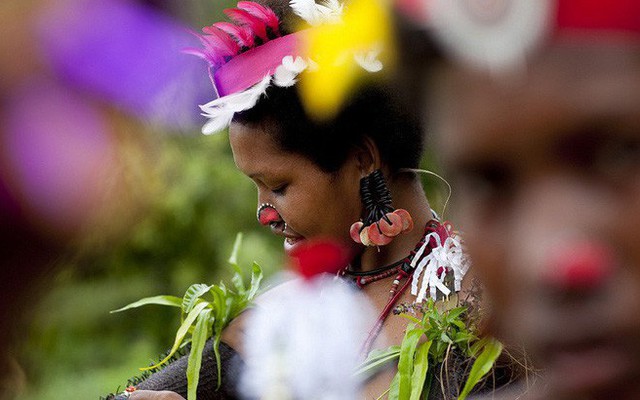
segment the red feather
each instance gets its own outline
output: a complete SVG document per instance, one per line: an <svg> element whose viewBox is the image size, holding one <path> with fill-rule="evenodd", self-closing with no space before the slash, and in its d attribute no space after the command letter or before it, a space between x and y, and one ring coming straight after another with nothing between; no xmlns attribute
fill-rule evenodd
<svg viewBox="0 0 640 400"><path fill-rule="evenodd" d="M260 18L253 15L247 11L239 9L225 9L224 13L238 25L246 26L254 35L260 38L264 41L268 40L266 29L266 23Z"/></svg>
<svg viewBox="0 0 640 400"><path fill-rule="evenodd" d="M270 27L274 34L279 35L279 25L280 21L276 14L269 8L257 3L249 1L241 1L237 3L237 8L245 11L256 17L257 17L264 21L268 27Z"/></svg>
<svg viewBox="0 0 640 400"><path fill-rule="evenodd" d="M254 46L254 37L247 27L235 25L231 23L227 22L219 22L212 25L223 31L234 38L241 46L250 48Z"/></svg>

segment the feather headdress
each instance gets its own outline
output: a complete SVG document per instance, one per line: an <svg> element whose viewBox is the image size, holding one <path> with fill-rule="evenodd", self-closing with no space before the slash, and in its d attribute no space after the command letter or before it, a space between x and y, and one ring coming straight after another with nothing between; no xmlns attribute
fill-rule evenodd
<svg viewBox="0 0 640 400"><path fill-rule="evenodd" d="M239 1L236 8L223 10L231 21L218 22L202 29L202 34L197 34L203 48L190 48L185 51L204 59L209 65L209 75L217 97L206 105L201 105L202 115L209 119L202 129L202 133L209 134L223 130L229 125L235 113L252 108L271 84L282 87L288 87L296 84L298 75L305 70L317 69L317 63L305 56L303 45L305 30L286 35L281 34L280 22L276 14L268 7L249 1ZM343 5L339 0L322 0L319 4L313 0L291 0L290 5L294 13L306 21L312 28L326 24L335 24L341 21ZM382 65L376 56L376 52L369 54L361 52L353 55L354 62L368 72L376 72L382 69Z"/></svg>

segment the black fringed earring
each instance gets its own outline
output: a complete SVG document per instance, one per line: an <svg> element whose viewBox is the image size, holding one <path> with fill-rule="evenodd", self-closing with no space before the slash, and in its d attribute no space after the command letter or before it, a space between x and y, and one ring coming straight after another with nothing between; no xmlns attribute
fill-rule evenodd
<svg viewBox="0 0 640 400"><path fill-rule="evenodd" d="M360 193L364 211L364 215L363 219L352 224L350 231L350 235L355 242L363 244L367 246L380 246L388 244L393 240L393 238L401 233L410 231L413 227L413 221L408 211L401 209L394 210L392 203L392 198L381 169L378 169L369 175L360 179Z"/></svg>

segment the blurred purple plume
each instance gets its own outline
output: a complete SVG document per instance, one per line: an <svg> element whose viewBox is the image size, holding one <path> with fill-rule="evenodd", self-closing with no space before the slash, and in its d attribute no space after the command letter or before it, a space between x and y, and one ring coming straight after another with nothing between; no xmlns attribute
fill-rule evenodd
<svg viewBox="0 0 640 400"><path fill-rule="evenodd" d="M150 8L122 0L77 0L67 5L55 8L42 15L36 28L40 39L43 53L47 55L53 69L66 83L115 105L134 115L154 124L159 124L170 129L190 130L200 126L202 122L197 106L209 100L212 93L206 71L206 66L199 60L184 53L183 49L194 46L197 42L188 29L169 17Z"/></svg>

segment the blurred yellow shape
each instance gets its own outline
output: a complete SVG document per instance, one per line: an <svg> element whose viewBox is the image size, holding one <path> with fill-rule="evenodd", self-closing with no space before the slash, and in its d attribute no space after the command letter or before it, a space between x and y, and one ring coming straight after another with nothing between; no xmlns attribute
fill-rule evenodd
<svg viewBox="0 0 640 400"><path fill-rule="evenodd" d="M309 115L318 120L326 120L335 116L351 92L364 77L381 75L379 71L384 64L384 71L388 71L393 62L394 55L392 23L388 3L384 0L352 0L346 4L342 21L334 24L326 24L309 29L305 39L306 53L317 65L304 72L300 78L299 89L302 100Z"/></svg>

